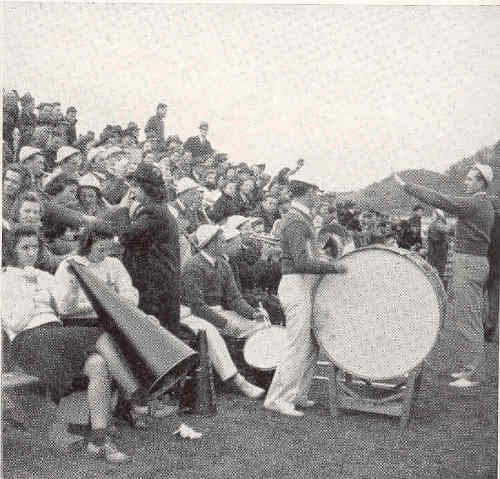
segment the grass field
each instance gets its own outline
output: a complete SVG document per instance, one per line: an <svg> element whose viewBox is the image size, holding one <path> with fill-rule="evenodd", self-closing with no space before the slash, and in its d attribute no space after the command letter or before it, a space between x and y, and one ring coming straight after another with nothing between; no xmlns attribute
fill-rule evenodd
<svg viewBox="0 0 500 479"><path fill-rule="evenodd" d="M63 457L48 448L30 445L26 438L14 436L4 429L3 448L3 478L72 478L125 478L136 479L159 478L357 478L373 479L384 478L430 478L471 479L496 477L497 459L497 394L498 346L490 344L486 348L487 364L485 381L481 387L469 392L457 391L447 386L448 378L437 370L454 366L450 364L427 364L424 371L424 379L413 418L407 432L400 437L397 419L363 413L349 413L337 418L329 417L327 408L320 406L307 412L304 418L290 418L264 411L261 406L233 393L225 394L218 399L218 414L214 417L173 416L155 421L151 430L138 432L125 427L121 428L118 443L133 456L133 461L125 465L115 466L87 458L81 449ZM182 420L205 434L200 441L186 441L174 438L171 434ZM325 406L327 397L319 400Z"/></svg>

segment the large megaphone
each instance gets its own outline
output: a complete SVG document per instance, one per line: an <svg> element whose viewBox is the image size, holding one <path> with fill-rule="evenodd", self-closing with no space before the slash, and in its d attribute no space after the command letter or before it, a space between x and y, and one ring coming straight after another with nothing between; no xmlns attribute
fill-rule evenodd
<svg viewBox="0 0 500 479"><path fill-rule="evenodd" d="M98 316L100 324L117 342L137 380L145 387L152 396L158 396L172 387L191 370L197 365L197 352L157 323L133 304L121 298L104 282L88 271L85 267L72 260L68 260L69 265L76 276Z"/></svg>

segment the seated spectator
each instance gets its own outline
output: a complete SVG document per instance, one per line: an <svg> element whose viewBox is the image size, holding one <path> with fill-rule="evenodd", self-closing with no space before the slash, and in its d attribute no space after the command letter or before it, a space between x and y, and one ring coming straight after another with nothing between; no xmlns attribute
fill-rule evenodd
<svg viewBox="0 0 500 479"><path fill-rule="evenodd" d="M133 287L131 279L123 264L116 258L110 256L114 246L113 236L109 233L86 228L79 237L78 255L70 257L80 264L85 265L87 270L106 283L121 297L137 306L139 296L137 290ZM55 274L59 286L56 291L56 297L59 313L71 321L81 325L98 326L97 315L82 288L75 289L70 285L75 278L68 265L68 258L61 262Z"/></svg>
<svg viewBox="0 0 500 479"><path fill-rule="evenodd" d="M38 230L41 225L41 205L39 197L35 191L25 191L18 196L12 212L12 215L9 220L13 223L21 224L32 227Z"/></svg>
<svg viewBox="0 0 500 479"><path fill-rule="evenodd" d="M244 298L252 307L259 308L263 308L268 314L272 324L285 324L285 316L279 300L275 295L278 287L281 276L281 271L279 261L280 250L274 247L274 251L267 249L268 253L264 258L253 257L245 257L244 252L249 251L244 249L239 231L225 226L223 230L226 243L226 252L224 257L232 269L237 287ZM244 279L243 284L241 280L240 267ZM259 250L254 250L258 254Z"/></svg>
<svg viewBox="0 0 500 479"><path fill-rule="evenodd" d="M271 186L277 184L281 186L288 185L290 177L299 171L303 167L304 163L304 159L298 159L297 162L296 168L292 170L290 168L286 167L280 170L277 175L273 178L271 182Z"/></svg>
<svg viewBox="0 0 500 479"><path fill-rule="evenodd" d="M75 228L59 223L54 223L43 228L43 237L50 253L56 257L62 258L58 262L68 256L77 254L80 236L81 232L80 228ZM54 268L54 273L56 269Z"/></svg>
<svg viewBox="0 0 500 479"><path fill-rule="evenodd" d="M281 229L282 219L288 212L291 206L291 199L283 199L278 201L278 211L280 218L276 220L272 227L271 234L275 239L280 240L281 238Z"/></svg>
<svg viewBox="0 0 500 479"><path fill-rule="evenodd" d="M279 219L278 206L278 200L274 196L267 194L263 201L256 209L252 211L251 216L260 217L263 219L264 229L264 233L270 233L273 227L275 222Z"/></svg>
<svg viewBox="0 0 500 479"><path fill-rule="evenodd" d="M255 179L252 177L245 177L241 183L239 190L240 208L238 213L245 215L250 215L251 211L255 208L255 200L254 196L255 190Z"/></svg>
<svg viewBox="0 0 500 479"><path fill-rule="evenodd" d="M187 225L185 229L187 234L191 234L197 229L199 225L209 223L210 221L202 207L202 187L189 177L184 177L176 182L177 198L173 201L169 202L168 206L169 210L174 217L182 216Z"/></svg>
<svg viewBox="0 0 500 479"><path fill-rule="evenodd" d="M421 237L419 231L419 227L418 222L414 222L410 224L409 222L403 222L402 225L402 233L398 243L400 248L407 249L407 250L417 252L422 248L422 242Z"/></svg>
<svg viewBox="0 0 500 479"><path fill-rule="evenodd" d="M83 376L88 377L87 400L90 412L91 431L87 448L88 454L104 457L108 462L119 463L127 461L128 457L113 444L107 432L113 378L126 393L131 409L135 415L143 412L146 394L141 390L110 336L99 329L82 327L64 328L53 307L53 301L56 284L53 276L35 268L39 250L39 239L34 229L20 228L12 235L7 254L7 268L2 273L2 327L9 337L12 353L20 367L29 374L39 377L50 389L56 400L71 392L74 379ZM74 290L79 287L74 280L71 285Z"/></svg>
<svg viewBox="0 0 500 479"><path fill-rule="evenodd" d="M90 216L101 216L106 213L107 207L103 198L101 190L100 183L92 173L89 173L82 177L78 186L77 197L81 211Z"/></svg>
<svg viewBox="0 0 500 479"><path fill-rule="evenodd" d="M181 324L185 325L196 334L201 330L207 331L208 354L216 372L218 373L223 382L231 381L243 394L250 398L255 399L260 397L264 394L263 390L247 382L243 376L239 374L233 361L230 356L226 345L218 329L215 325L208 321L199 317L192 315L190 309L181 305Z"/></svg>
<svg viewBox="0 0 500 479"><path fill-rule="evenodd" d="M241 199L238 194L238 190L237 183L230 180L223 186L222 194L218 200L215 203L213 207L208 213L209 218L216 223L220 222L230 216L242 213L244 209L242 205Z"/></svg>
<svg viewBox="0 0 500 479"><path fill-rule="evenodd" d="M267 316L259 309L251 307L243 298L237 287L231 267L223 258L225 246L222 229L214 225L201 225L196 232L197 242L200 252L193 256L184 266L182 274L183 294L183 304L191 308L192 313L219 328L224 335L240 338L249 336L266 325Z"/></svg>
<svg viewBox="0 0 500 479"><path fill-rule="evenodd" d="M81 211L81 209L76 195L78 190L79 182L71 176L64 173L61 173L54 177L45 187L45 193L50 196L55 204L76 210L77 211Z"/></svg>
<svg viewBox="0 0 500 479"><path fill-rule="evenodd" d="M16 201L19 195L31 187L31 179L29 171L25 168L16 164L11 164L3 172L2 204L2 215L3 219L8 221L14 214L13 209L15 206Z"/></svg>
<svg viewBox="0 0 500 479"><path fill-rule="evenodd" d="M43 223L48 226L59 223L76 228L93 223L97 217L89 215L82 212L76 195L78 190L78 182L74 179L64 174L60 174L46 185L42 200Z"/></svg>
<svg viewBox="0 0 500 479"><path fill-rule="evenodd" d="M45 170L45 160L40 149L27 146L23 146L20 151L19 156L19 163L29 171L31 178L31 188L39 193L43 192L43 180L46 175Z"/></svg>
<svg viewBox="0 0 500 479"><path fill-rule="evenodd" d="M52 173L44 179L43 186L47 185L51 180L62 173L72 178L78 182L79 176L79 171L82 160L81 157L81 152L77 149L70 146L60 146L57 150L57 154L55 162L56 163L56 167Z"/></svg>
<svg viewBox="0 0 500 479"><path fill-rule="evenodd" d="M120 176L120 164L123 159L123 150L117 146L113 146L106 151L104 158L104 164L105 176L101 180L101 191L104 198L110 205L118 205L128 191L128 186L123 176Z"/></svg>
<svg viewBox="0 0 500 479"><path fill-rule="evenodd" d="M390 233L386 235L384 241L384 246L391 248L398 248L397 234L393 233Z"/></svg>

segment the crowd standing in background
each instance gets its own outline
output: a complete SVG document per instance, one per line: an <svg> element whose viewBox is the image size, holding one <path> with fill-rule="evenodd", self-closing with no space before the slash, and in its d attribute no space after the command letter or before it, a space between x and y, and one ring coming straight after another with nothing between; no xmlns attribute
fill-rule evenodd
<svg viewBox="0 0 500 479"><path fill-rule="evenodd" d="M177 134L166 134L167 103L159 103L144 129L145 141L139 141L140 128L134 120L124 126L108 124L100 134L78 131L78 110L72 105L64 110L59 102L38 104L29 92L20 97L14 90L3 93L3 263L14 284L26 285L26 294L36 297L35 311L29 311L29 317L3 327L19 350L17 335L48 324L52 325L29 341L73 341L77 330L62 336L60 325L79 325L86 339L74 352L73 368L87 370L90 382L117 376L124 385L128 413L139 414L144 404L143 396L124 370L113 364L112 343L96 334L95 314L68 271L67 258L79 258L121 294L182 339L203 328L208 332L210 358L223 381L232 380L242 393L253 399L265 393L237 373L222 336L244 336L260 328L262 323L285 324L285 315L277 294L282 272L282 229L288 227L284 221L294 198L289 184L304 164L303 159L271 176L263 163L247 164L216 150L209 140L209 124L201 120L197 133L183 142ZM401 249L426 259L436 269L445 286L453 275L448 258L453 253L454 237L452 222L440 206L426 211L418 202L407 219L373 209L362 209L354 201L337 201L335 191L319 193L320 200L309 213L321 258L335 259L353 249L374 245ZM486 292L484 321L488 338L495 338L498 320L499 204L494 202L497 220L487 256L491 265L484 287ZM99 432L93 435L92 451L118 463L125 457ZM60 393L67 387L67 374L62 385L54 372L45 379ZM61 350L50 353L41 348L41 357L29 358L44 364ZM287 401L285 386L278 384L272 394ZM107 427L96 406L95 429ZM97 387L97 395L108 395L108 383ZM423 213L432 211L431 224L424 224ZM92 345L98 341L106 346L92 354ZM32 284L52 278L45 289ZM33 255L21 261L22 250ZM15 272L29 265L29 273ZM35 319L43 312L43 321Z"/></svg>

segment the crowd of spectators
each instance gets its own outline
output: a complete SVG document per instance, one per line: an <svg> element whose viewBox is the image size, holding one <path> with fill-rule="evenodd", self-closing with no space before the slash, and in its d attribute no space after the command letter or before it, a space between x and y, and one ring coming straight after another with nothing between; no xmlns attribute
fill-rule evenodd
<svg viewBox="0 0 500 479"><path fill-rule="evenodd" d="M284 324L285 316L276 295L280 279L280 222L292 204L288 181L305 165L301 158L292 168L285 167L275 176L268 174L264 163L250 164L232 159L212 146L208 139L209 125L204 121L200 122L198 132L184 141L176 134L166 135L165 119L169 107L161 102L144 128L144 140L140 141L140 130L136 122L131 121L124 127L108 124L98 136L91 131L78 135L76 107L69 106L64 114L60 103L36 103L30 92L20 97L15 90L3 93L3 265L16 265L15 253L19 247L19 231L34 231L38 242L34 267L66 280L66 258L77 255L84 258L92 254L97 265L113 265L103 269L102 276L147 313L152 315L175 334L181 334L179 304L183 297L195 303L194 290L200 286L183 276L182 270L175 272L161 266L161 258L170 256L169 245L174 234L179 237L180 265L185 271L196 266L191 259L204 247L200 242L200 225L220 225L224 231L223 254L232 271L231 288L238 297L240 311L255 319L263 310L273 324ZM427 258L445 281L450 229L442 212L436 209L425 235L422 230L423 207L416 205L410 218L399 218L373 210L360 210L353 201L339 202L334 192L325 192L314 214L314 221L322 254L335 258L350 250L375 244L405 249ZM116 225L113 235L102 231L116 220L116 211L125 205L134 217L133 182L142 184L143 193L152 201L166 207L149 211L141 226L120 235L120 225ZM78 300L72 297L76 284L66 281L68 287L56 295L62 313L68 313L80 303L85 303L75 316L88 316L92 308L83 297ZM161 221L169 222L168 217L176 218L176 231L156 231L163 245L145 253L146 236ZM92 250L91 231L101 232L94 239L104 250ZM236 303L222 287L218 300ZM249 397L257 396L238 378L239 384ZM120 259L110 263L105 261L105 255ZM208 318L217 316L205 308ZM218 233L201 234L210 239ZM139 297L131 290L132 284L139 292ZM177 303L170 300L173 295L179 298Z"/></svg>

